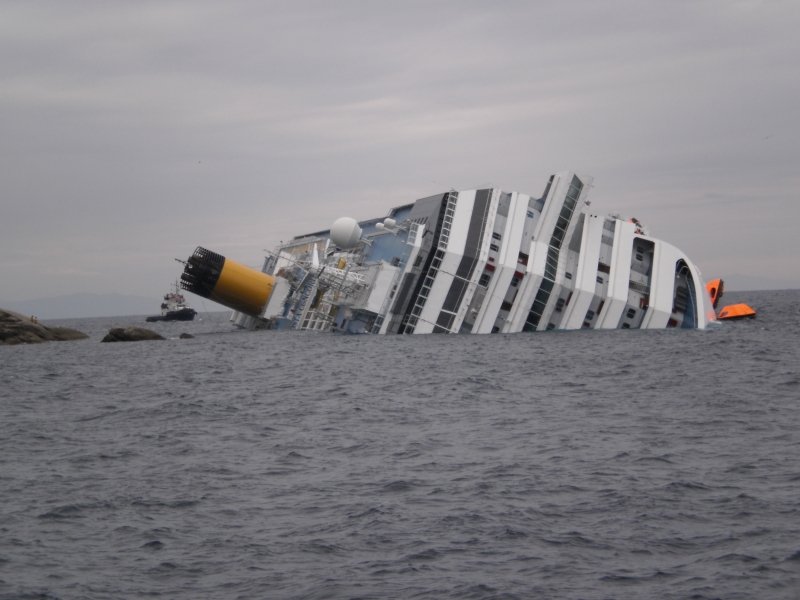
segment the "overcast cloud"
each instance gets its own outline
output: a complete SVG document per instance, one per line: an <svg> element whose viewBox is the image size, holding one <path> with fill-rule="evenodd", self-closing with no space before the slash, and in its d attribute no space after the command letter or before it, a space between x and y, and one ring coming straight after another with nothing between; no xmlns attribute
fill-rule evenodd
<svg viewBox="0 0 800 600"><path fill-rule="evenodd" d="M384 215L390 207L450 188L463 189L489 183L504 188L539 195L551 173L568 169L594 178L592 209L639 217L655 235L685 250L707 278L733 273L800 281L800 148L800 2L789 2L462 2L3 2L0 13L0 299L11 301L79 292L160 295L182 270L173 257L185 259L198 244L259 268L264 249L298 234L326 227L338 216L365 218Z"/></svg>

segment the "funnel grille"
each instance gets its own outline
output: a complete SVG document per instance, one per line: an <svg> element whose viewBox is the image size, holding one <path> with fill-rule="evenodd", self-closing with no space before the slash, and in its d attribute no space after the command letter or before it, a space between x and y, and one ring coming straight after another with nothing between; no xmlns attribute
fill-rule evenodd
<svg viewBox="0 0 800 600"><path fill-rule="evenodd" d="M181 288L205 298L210 297L218 281L226 260L223 256L201 247L197 247L186 263L180 281Z"/></svg>

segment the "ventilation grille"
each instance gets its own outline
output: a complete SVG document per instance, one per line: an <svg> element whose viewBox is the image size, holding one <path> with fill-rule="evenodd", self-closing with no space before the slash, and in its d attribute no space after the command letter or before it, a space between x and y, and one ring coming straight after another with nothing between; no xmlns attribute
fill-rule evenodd
<svg viewBox="0 0 800 600"><path fill-rule="evenodd" d="M223 256L198 246L194 253L186 262L180 283L181 288L205 298L209 298L213 291L218 281L226 260Z"/></svg>

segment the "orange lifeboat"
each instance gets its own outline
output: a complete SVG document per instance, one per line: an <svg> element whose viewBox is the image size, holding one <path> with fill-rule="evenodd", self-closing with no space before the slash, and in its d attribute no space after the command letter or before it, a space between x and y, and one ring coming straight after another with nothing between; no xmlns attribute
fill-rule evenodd
<svg viewBox="0 0 800 600"><path fill-rule="evenodd" d="M715 310L718 306L719 300L723 295L724 289L724 283L722 279L717 279L710 282L706 285L706 288Z"/></svg>
<svg viewBox="0 0 800 600"><path fill-rule="evenodd" d="M746 304L742 303L724 307L720 312L717 319L724 320L732 320L748 318L756 318L756 311Z"/></svg>
<svg viewBox="0 0 800 600"><path fill-rule="evenodd" d="M724 307L716 318L722 320L733 320L756 317L756 311L746 304L742 303ZM711 300L714 309L717 308L719 301L722 297L724 292L724 282L721 278L709 282L705 287Z"/></svg>

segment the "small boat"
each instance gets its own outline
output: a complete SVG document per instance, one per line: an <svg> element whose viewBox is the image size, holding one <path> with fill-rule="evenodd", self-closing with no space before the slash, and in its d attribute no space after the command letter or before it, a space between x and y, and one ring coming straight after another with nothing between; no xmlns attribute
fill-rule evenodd
<svg viewBox="0 0 800 600"><path fill-rule="evenodd" d="M176 282L175 287L175 291L169 293L164 296L164 301L161 305L162 315L150 316L146 318L146 322L169 321L192 321L197 313L197 312L188 305L179 288L179 284Z"/></svg>
<svg viewBox="0 0 800 600"><path fill-rule="evenodd" d="M756 318L756 311L746 304L741 303L723 307L717 316L717 320L735 320L747 318ZM705 286L712 303L715 310L724 293L724 281L721 279L717 279L710 282Z"/></svg>
<svg viewBox="0 0 800 600"><path fill-rule="evenodd" d="M724 294L724 283L722 279L715 279L707 284L706 287L713 305L713 308L716 309L720 300Z"/></svg>
<svg viewBox="0 0 800 600"><path fill-rule="evenodd" d="M746 304L740 303L741 304L730 305L723 308L720 312L717 318L721 320L735 320L749 318L756 318L756 311Z"/></svg>

